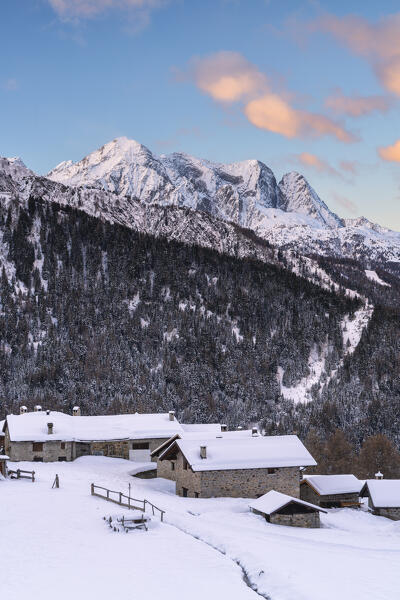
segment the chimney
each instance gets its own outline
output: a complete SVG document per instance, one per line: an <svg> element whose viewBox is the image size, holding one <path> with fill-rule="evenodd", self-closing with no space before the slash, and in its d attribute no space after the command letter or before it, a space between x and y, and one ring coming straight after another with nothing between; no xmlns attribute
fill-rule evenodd
<svg viewBox="0 0 400 600"><path fill-rule="evenodd" d="M200 456L202 459L206 459L207 457L207 446L202 445L201 447L200 445Z"/></svg>
<svg viewBox="0 0 400 600"><path fill-rule="evenodd" d="M46 415L49 416L50 414L50 410L46 410Z"/></svg>
<svg viewBox="0 0 400 600"><path fill-rule="evenodd" d="M225 424L221 424L221 432L227 432L228 430L227 425Z"/></svg>
<svg viewBox="0 0 400 600"><path fill-rule="evenodd" d="M24 414L27 413L27 407L24 405L23 404L20 408L20 414Z"/></svg>
<svg viewBox="0 0 400 600"><path fill-rule="evenodd" d="M383 475L379 470L375 475L375 479L380 480L384 479L383 478Z"/></svg>
<svg viewBox="0 0 400 600"><path fill-rule="evenodd" d="M73 417L74 416L81 416L81 411L80 407L76 406L74 406L72 410Z"/></svg>
<svg viewBox="0 0 400 600"><path fill-rule="evenodd" d="M169 410L169 419L170 421L174 421L175 417L175 411L171 410L170 412Z"/></svg>
<svg viewBox="0 0 400 600"><path fill-rule="evenodd" d="M39 405L35 405L34 408L34 412L40 412L42 411L42 407Z"/></svg>
<svg viewBox="0 0 400 600"><path fill-rule="evenodd" d="M257 427L252 427L252 435L253 437L257 437L259 434L258 435L258 431Z"/></svg>
<svg viewBox="0 0 400 600"><path fill-rule="evenodd" d="M47 423L48 433L49 435L53 434L53 423L49 423L51 422Z"/></svg>

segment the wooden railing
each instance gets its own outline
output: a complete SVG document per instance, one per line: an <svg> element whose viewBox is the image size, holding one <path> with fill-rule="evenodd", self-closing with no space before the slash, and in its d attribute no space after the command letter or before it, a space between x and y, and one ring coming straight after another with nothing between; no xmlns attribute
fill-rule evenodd
<svg viewBox="0 0 400 600"><path fill-rule="evenodd" d="M146 499L141 500L133 498L121 492L108 489L93 483L91 485L91 495L99 497L130 509L137 509L146 512L146 505L150 506L152 510L152 514L155 515L155 511L160 512L160 519L162 522L165 511L159 508Z"/></svg>
<svg viewBox="0 0 400 600"><path fill-rule="evenodd" d="M19 479L22 478L31 479L33 483L35 480L35 472L33 471L29 471L20 469L12 470L8 469L8 474L11 478L15 478Z"/></svg>

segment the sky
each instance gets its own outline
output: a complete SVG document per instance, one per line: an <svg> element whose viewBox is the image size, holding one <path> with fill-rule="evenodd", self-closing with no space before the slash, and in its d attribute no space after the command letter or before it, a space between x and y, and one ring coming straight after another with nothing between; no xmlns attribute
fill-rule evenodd
<svg viewBox="0 0 400 600"><path fill-rule="evenodd" d="M384 226L400 231L400 6L398 1L352 0L40 0L17 0L2 3L0 26L0 156L20 156L27 166L43 175L62 160L77 160L116 137L123 136L139 141L158 155L178 151L222 163L258 158L272 168L278 180L289 170L303 173L323 200L340 216L352 218L362 215Z"/></svg>

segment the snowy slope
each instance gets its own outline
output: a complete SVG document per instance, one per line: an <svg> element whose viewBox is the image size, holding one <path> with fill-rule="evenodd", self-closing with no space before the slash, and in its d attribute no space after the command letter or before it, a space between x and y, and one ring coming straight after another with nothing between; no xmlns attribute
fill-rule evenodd
<svg viewBox="0 0 400 600"><path fill-rule="evenodd" d="M81 598L104 600L117 597L175 600L223 599L242 600L262 598L273 600L351 600L393 600L398 597L398 566L400 558L399 523L351 509L330 510L321 516L322 529L306 529L273 525L250 512L247 499L216 498L211 500L175 497L173 482L161 479L145 480L129 477L133 464L119 459L90 456L68 463L13 463L19 467L36 470L36 483L20 480L0 481L0 515L4 516L1 523L0 550L2 557L1 591L8 600L18 600L29 597L43 600ZM133 513L89 494L91 481L106 487L127 493L129 483L136 498L146 498L166 511L164 524L151 514L149 532L118 533L109 529L102 517L108 515L129 518ZM56 471L60 478L60 489L51 489Z"/></svg>
<svg viewBox="0 0 400 600"><path fill-rule="evenodd" d="M400 234L374 224L363 218L343 220L329 209L301 174L287 173L278 185L272 171L263 163L257 160L250 160L229 164L220 164L179 153L174 153L168 156L157 156L138 142L124 138L117 138L75 163L68 161L60 164L48 174L48 178L67 185L93 187L117 194L120 198L120 207L122 211L132 196L146 204L185 206L198 211L202 211L252 230L258 235L279 247L296 250L302 253L341 256L366 261L400 261ZM108 217L114 217L114 210L110 207Z"/></svg>

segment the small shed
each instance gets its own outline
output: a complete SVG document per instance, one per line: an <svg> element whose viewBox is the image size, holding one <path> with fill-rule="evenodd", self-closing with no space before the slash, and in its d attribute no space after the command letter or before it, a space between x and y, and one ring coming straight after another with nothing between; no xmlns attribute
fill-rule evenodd
<svg viewBox="0 0 400 600"><path fill-rule="evenodd" d="M313 475L305 476L300 485L300 498L305 501L313 503L325 508L346 507L358 507L360 491L363 483L352 474L338 474L336 475Z"/></svg>
<svg viewBox="0 0 400 600"><path fill-rule="evenodd" d="M315 505L285 494L272 490L250 503L250 508L253 513L264 516L267 521L273 524L277 524L289 526L312 528L320 528L320 512L326 513L326 511Z"/></svg>
<svg viewBox="0 0 400 600"><path fill-rule="evenodd" d="M362 487L360 494L361 497L368 497L368 503L369 509L373 514L386 517L395 520L400 520L400 479L385 480L383 479L374 479L372 480L367 480Z"/></svg>
<svg viewBox="0 0 400 600"><path fill-rule="evenodd" d="M1 454L0 455L0 474L2 477L6 477L7 473L7 460L9 460L9 458L7 455Z"/></svg>

